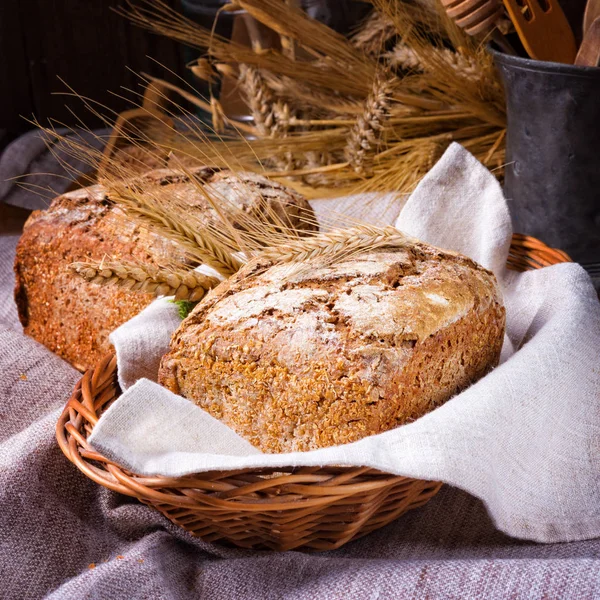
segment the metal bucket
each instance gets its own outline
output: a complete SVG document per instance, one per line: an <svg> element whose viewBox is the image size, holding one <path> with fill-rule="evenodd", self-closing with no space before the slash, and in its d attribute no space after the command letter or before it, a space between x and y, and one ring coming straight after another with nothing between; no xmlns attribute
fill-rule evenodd
<svg viewBox="0 0 600 600"><path fill-rule="evenodd" d="M541 238L549 245L563 249L576 261L585 264L600 263L600 68L569 65L539 61L508 55L492 50L505 90L508 120L505 192L512 215L514 230Z"/></svg>

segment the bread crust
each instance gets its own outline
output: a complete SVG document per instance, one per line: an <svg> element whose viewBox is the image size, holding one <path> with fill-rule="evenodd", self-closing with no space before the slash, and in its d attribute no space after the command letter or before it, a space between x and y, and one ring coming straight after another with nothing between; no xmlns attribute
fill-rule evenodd
<svg viewBox="0 0 600 600"><path fill-rule="evenodd" d="M155 265L160 261L184 261L183 252L176 244L137 225L108 200L106 189L100 184L65 194L55 199L47 210L33 212L26 223L17 248L15 263L15 296L19 317L26 333L81 370L93 367L111 348L108 337L113 330L137 314L155 298L150 294L128 291L118 287L93 285L73 274L68 267L73 262L99 261L104 258ZM312 212L304 197L285 187L253 174L235 174L224 170L197 168L191 172L245 211L256 211L260 198L266 197L273 209L287 215L294 227L308 228L299 218ZM199 217L205 219L217 218L214 212L185 173L160 168L142 176L171 189Z"/></svg>
<svg viewBox="0 0 600 600"><path fill-rule="evenodd" d="M469 259L419 243L406 249L370 251L333 266L290 272L290 266L253 265L213 290L183 323L173 337L170 351L162 360L159 381L170 390L189 398L265 452L303 451L351 442L414 420L443 403L489 371L498 362L503 341L505 314L495 276Z"/></svg>

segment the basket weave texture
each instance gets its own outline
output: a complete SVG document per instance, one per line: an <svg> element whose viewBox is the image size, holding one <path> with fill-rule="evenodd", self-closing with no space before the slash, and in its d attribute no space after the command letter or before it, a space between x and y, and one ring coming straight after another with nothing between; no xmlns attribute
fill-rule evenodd
<svg viewBox="0 0 600 600"><path fill-rule="evenodd" d="M208 472L177 478L139 476L127 471L93 450L86 440L102 413L120 395L114 355L109 355L95 368L87 372L77 385L58 422L56 430L58 442L66 457L92 480L114 491L134 497L158 510L173 522L206 541L222 541L246 548L284 550L299 549L323 551L335 549L391 522L407 511L422 506L437 493L442 484L387 474L366 467L312 467ZM512 270L523 271L571 261L564 252L550 248L535 238L514 234L507 264Z"/></svg>

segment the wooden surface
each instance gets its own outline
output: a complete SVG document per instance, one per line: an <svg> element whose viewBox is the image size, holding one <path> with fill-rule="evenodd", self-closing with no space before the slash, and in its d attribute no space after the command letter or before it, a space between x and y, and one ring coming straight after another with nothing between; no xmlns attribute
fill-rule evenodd
<svg viewBox="0 0 600 600"><path fill-rule="evenodd" d="M40 121L51 117L74 125L75 119L64 106L67 102L92 127L100 125L98 120L90 117L75 100L54 94L66 89L59 76L79 93L107 105L113 110L122 111L129 107L126 101L115 97L111 92L122 93L121 86L139 89L139 79L127 67L136 72L144 71L173 80L176 78L154 62L149 56L180 74L185 73L181 47L174 43L136 28L111 9L124 3L118 0L0 0L0 109L0 149L13 138L32 127L20 115L30 117L33 113ZM177 0L168 0L168 4L175 5Z"/></svg>

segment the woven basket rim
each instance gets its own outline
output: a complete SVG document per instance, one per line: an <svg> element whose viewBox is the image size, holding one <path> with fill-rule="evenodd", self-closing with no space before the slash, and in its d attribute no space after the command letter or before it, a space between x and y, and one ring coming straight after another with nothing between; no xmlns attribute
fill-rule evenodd
<svg viewBox="0 0 600 600"><path fill-rule="evenodd" d="M534 237L516 233L512 237L511 245L506 267L512 270L520 271L537 269L566 262L572 262L569 256L562 250L550 247L540 240ZM79 381L74 390L81 389L84 381L89 380L99 395L113 380L114 375L112 371L116 369L116 357L111 352L101 362L97 368L88 370ZM61 448L67 457L72 460L71 448L65 432L74 433L67 428L69 403L68 402L57 424L57 439ZM85 439L90 435L93 427L97 422L102 413L108 406L108 402L102 402L102 410L98 413L91 409L92 403L88 396L87 402L74 404L77 409L91 425ZM86 450L85 455L91 460L98 460L100 454ZM185 480L187 476L176 478L160 478L170 483ZM268 467L261 470L266 473L282 471L282 468L274 468ZM148 480L147 484L153 484L150 477L134 475L141 479ZM257 472L257 469L242 469L238 472ZM208 473L221 474L222 470L212 472L203 472L204 476ZM103 457L107 465L116 463ZM352 467L339 467L343 470L353 469ZM76 436L79 442L83 441L82 436ZM364 470L376 471L371 469L360 468Z"/></svg>
<svg viewBox="0 0 600 600"><path fill-rule="evenodd" d="M302 547L319 550L332 549L384 525L409 509L423 505L438 491L442 484L393 475L365 467L275 467L204 472L179 477L143 476L131 472L93 450L87 440L102 413L120 393L116 375L116 357L110 353L94 369L88 370L78 382L56 425L56 437L62 452L85 475L102 486L154 506L175 522L194 534L209 540L227 539L245 547L267 547L280 550ZM396 511L389 511L375 523L360 529L349 526L333 543L304 537L280 544L272 540L268 532L264 534L266 541L255 537L238 539L239 531L232 535L199 532L193 515L199 510L217 520L224 514L253 513L258 515L278 513L278 526L284 527L287 513L291 524L298 524L298 515L310 516L315 511L331 511L334 500L337 507L346 503L356 505L356 499L366 495L371 499L388 493L404 495L403 506ZM570 261L566 253L550 247L534 237L514 234L506 266L511 270L524 271Z"/></svg>

